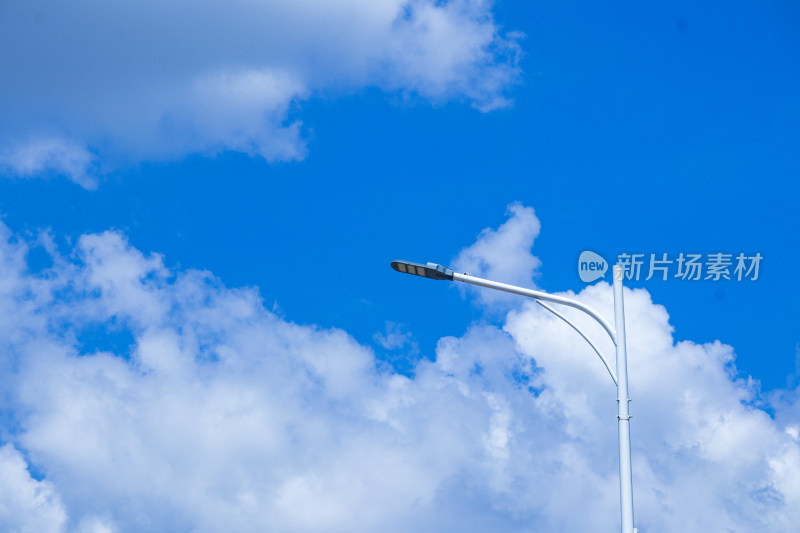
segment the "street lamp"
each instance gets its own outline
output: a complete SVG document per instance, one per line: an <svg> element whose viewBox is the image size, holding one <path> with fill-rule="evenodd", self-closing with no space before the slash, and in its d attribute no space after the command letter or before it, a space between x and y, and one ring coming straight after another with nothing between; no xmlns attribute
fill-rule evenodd
<svg viewBox="0 0 800 533"><path fill-rule="evenodd" d="M458 281L533 298L542 306L566 322L586 340L604 364L617 388L620 485L621 533L637 533L633 525L633 502L630 433L630 420L627 369L622 279L624 270L620 264L613 267L614 328L593 309L575 300L543 292L510 285L455 272L451 269L434 263L423 264L404 261L392 261L391 266L395 271L433 279ZM609 335L616 348L616 373L612 370L608 362L596 346L576 325L545 302L557 303L578 309L595 319Z"/></svg>

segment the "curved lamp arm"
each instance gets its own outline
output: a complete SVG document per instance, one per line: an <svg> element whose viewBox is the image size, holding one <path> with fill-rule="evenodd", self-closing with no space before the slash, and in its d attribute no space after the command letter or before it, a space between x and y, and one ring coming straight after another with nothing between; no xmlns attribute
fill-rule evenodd
<svg viewBox="0 0 800 533"><path fill-rule="evenodd" d="M615 346L617 345L617 336L613 327L601 316L592 308L572 299L547 293L492 281L464 274L460 274L453 272L451 280L454 280L503 291L529 297L541 301L546 301L569 306L580 310L592 317L603 327L610 337Z"/></svg>
<svg viewBox="0 0 800 533"><path fill-rule="evenodd" d="M542 301L537 299L537 303L561 319L574 329L591 347L602 361L609 374L614 382L615 386L617 383L617 378L615 374L612 370L608 362L593 342L572 322L562 314L557 311L547 304Z"/></svg>

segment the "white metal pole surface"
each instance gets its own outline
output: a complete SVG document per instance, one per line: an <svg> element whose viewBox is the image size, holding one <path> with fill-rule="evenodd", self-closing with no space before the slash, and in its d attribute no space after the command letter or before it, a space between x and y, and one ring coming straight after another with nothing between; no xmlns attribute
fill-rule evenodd
<svg viewBox="0 0 800 533"><path fill-rule="evenodd" d="M628 389L627 364L623 295L623 270L621 265L615 265L613 271L613 281L615 328L617 336L616 349L616 364L617 386L619 451L620 486L621 518L621 533L634 533L632 474L631 459L629 398Z"/></svg>

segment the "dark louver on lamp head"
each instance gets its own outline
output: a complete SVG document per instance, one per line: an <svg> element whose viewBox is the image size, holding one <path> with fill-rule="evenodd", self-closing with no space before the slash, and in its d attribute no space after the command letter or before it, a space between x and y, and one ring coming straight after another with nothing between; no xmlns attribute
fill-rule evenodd
<svg viewBox="0 0 800 533"><path fill-rule="evenodd" d="M391 262L391 267L398 272L405 273L438 280L453 280L453 271L450 269L438 264L432 263L423 264L406 261L401 261L397 260Z"/></svg>

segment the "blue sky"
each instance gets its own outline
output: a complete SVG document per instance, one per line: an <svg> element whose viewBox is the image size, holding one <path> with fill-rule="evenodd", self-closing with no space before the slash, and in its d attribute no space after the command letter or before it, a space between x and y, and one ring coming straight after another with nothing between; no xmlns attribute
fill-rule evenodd
<svg viewBox="0 0 800 533"><path fill-rule="evenodd" d="M531 523L576 531L583 525L564 516L606 487L596 503L616 504L614 466L595 456L583 431L596 428L568 383L594 379L572 376L556 355L581 349L562 331L557 346L529 339L517 317L527 316L546 338L554 326L519 302L488 303L472 293L394 273L387 264L397 258L455 264L467 249L482 257L484 274L537 258L541 266L522 268L512 281L605 301L577 277L577 257L589 248L612 260L620 253L760 253L763 258L758 281L630 281L641 316L643 330L673 337L661 349L641 347L638 355L690 393L705 388L725 420L742 420L712 452L703 452L702 430L661 450L639 447L643 506L641 531L659 531L658 522L689 528L650 495L691 485L688 463L724 486L719 470L741 471L741 494L709 496L708 510L734 500L754 516L725 515L734 528L764 511L778 531L790 524L797 483L781 484L779 463L795 469L800 312L789 303L796 299L798 170L800 9L790 2L649 5L454 1L310 3L304 9L271 2L213 3L189 14L179 1L144 7L65 6L43 0L0 7L0 66L9 74L0 85L0 213L8 230L4 253L6 357L3 443L9 470L20 456L33 476L18 482L49 494L51 531L135 531L144 526L119 502L133 501L156 527L222 531L236 513L220 502L201 527L191 521L191 501L151 502L133 473L114 469L123 488L96 502L68 485L93 467L91 448L62 444L72 433L52 416L58 406L98 392L81 379L50 397L32 384L47 381L45 361L75 369L99 350L112 354L96 365L163 372L163 383L127 382L133 398L153 398L190 380L176 368L163 369L145 354L171 353L165 330L177 332L179 352L224 360L226 350L203 348L220 342L241 356L227 366L183 369L218 393L235 391L245 367L280 389L251 357L306 360L323 384L333 371L313 354L343 352L356 370L332 389L309 389L310 405L296 404L301 418L316 410L347 421L351 407L377 402L385 379L421 402L438 399L454 409L428 412L431 421L474 409L487 415L435 438L427 425L399 436L347 425L327 433L360 472L359 446L348 446L348 430L418 466L439 459L437 444L472 433L489 435L482 450L462 449L458 460L418 486L422 473L398 485L420 491L428 522L448 530L475 498L475 520L509 532ZM511 473L532 450L515 447L532 427L548 428L545 415L523 415L526 400L512 391L528 379L575 424L547 442L557 447L580 441L575 457L540 464L543 474L562 460L587 487L568 501L528 504L507 497L512 488L536 496L531 484ZM331 506L328 519L305 524L299 511L318 487L336 490L336 473L308 466L327 458L311 438L298 438L300 451L276 445L274 456L252 455L264 468L315 472L319 479L255 477L247 480L257 500L280 491L286 513L274 523L246 513L237 529L328 530L348 529L338 510L358 507L359 495ZM142 463L170 463L170 447L150 436L161 426L142 415L125 427L140 444ZM373 500L368 530L407 512L407 495L384 491L380 478L361 481L385 499ZM488 400L439 398L430 368L461 377ZM252 315L213 327L192 310L209 304L209 314L240 317L218 302L239 299ZM719 451L753 444L736 436L749 431L768 436L755 463ZM105 417L74 417L96 431L111 464L125 456L103 430ZM248 438L247 424L231 428L230 441L207 449L222 458ZM239 486L239 479L210 468L201 475L203 487ZM447 358L460 351L466 360L500 373L481 380ZM257 407L300 396L245 387ZM177 311L141 317L149 298ZM179 468L163 482L173 491L190 483ZM124 412L149 412L149 401L126 403L116 395ZM657 355L670 353L685 366L661 368ZM429 454L405 456L401 442L415 442ZM614 451L614 434L606 423L601 446ZM220 458L219 470L229 472L248 464ZM662 430L683 436L688 429L669 419ZM105 490L110 482L98 473L87 490ZM24 516L0 517L24 532ZM611 391L598 385L595 401L612 400ZM613 531L618 515L596 511ZM507 441L492 440L508 418ZM642 406L656 406L668 397L647 397ZM585 353L587 369L604 375ZM48 338L52 353L33 342ZM249 334L252 342L223 340ZM33 352L45 362L24 363Z"/></svg>

